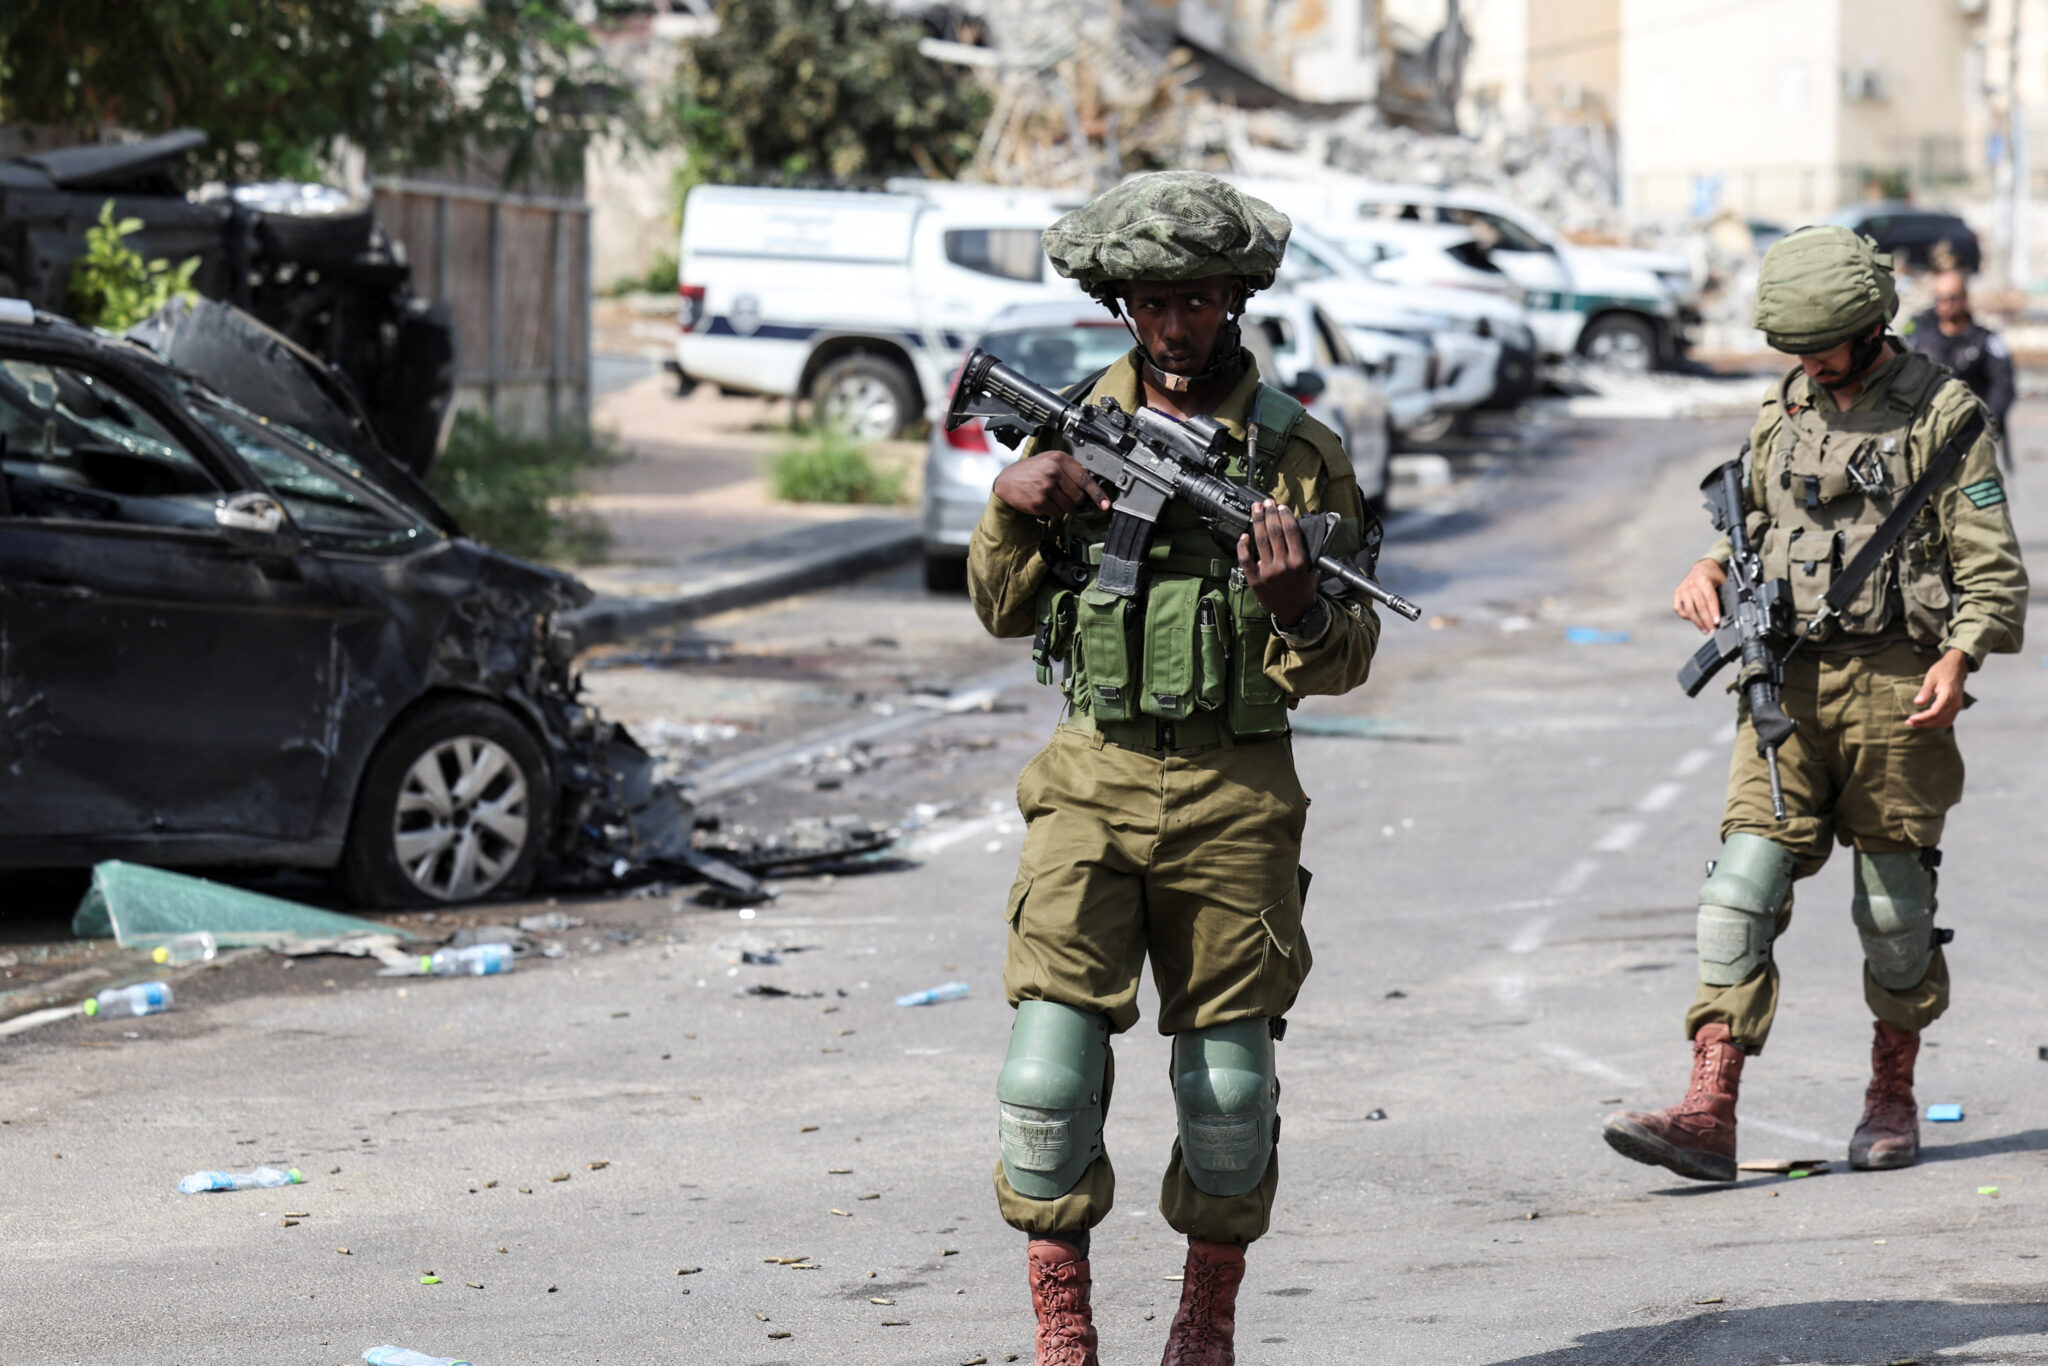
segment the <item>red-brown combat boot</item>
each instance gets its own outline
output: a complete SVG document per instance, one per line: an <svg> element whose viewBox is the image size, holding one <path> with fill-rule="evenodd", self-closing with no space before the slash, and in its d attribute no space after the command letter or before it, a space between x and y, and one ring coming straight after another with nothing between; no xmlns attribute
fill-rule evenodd
<svg viewBox="0 0 2048 1366"><path fill-rule="evenodd" d="M1057 1239L1032 1238L1027 1247L1028 1276L1036 1321L1036 1366L1098 1366L1097 1335L1092 1322L1090 1264L1074 1245Z"/></svg>
<svg viewBox="0 0 2048 1366"><path fill-rule="evenodd" d="M1913 1166L1919 1155L1918 1107L1913 1092L1914 1071L1920 1040L1919 1033L1896 1028L1881 1021L1876 1022L1872 1051L1872 1078L1866 1090L1865 1111L1849 1147L1849 1164L1854 1169L1877 1170Z"/></svg>
<svg viewBox="0 0 2048 1366"><path fill-rule="evenodd" d="M1234 1366L1235 1301L1245 1271L1245 1251L1241 1245L1210 1242L1191 1238L1185 1264L1181 1303L1169 1330L1162 1366Z"/></svg>
<svg viewBox="0 0 2048 1366"><path fill-rule="evenodd" d="M1684 1100L1669 1108L1652 1112L1618 1112L1605 1122L1603 1133L1609 1145L1624 1156L1646 1164L1663 1166L1682 1176L1697 1180L1731 1181L1736 1178L1736 1102L1745 1053L1732 1042L1727 1025L1712 1022L1702 1027L1693 1039L1694 1058L1690 1085Z"/></svg>

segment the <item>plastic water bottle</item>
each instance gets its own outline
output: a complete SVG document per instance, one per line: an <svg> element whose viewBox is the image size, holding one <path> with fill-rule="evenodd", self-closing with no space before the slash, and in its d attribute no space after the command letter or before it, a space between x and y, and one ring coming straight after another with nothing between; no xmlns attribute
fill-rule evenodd
<svg viewBox="0 0 2048 1366"><path fill-rule="evenodd" d="M147 982L123 988L105 990L83 1003L82 1010L88 1017L102 1014L139 1016L166 1011L172 1004L172 989L163 982Z"/></svg>
<svg viewBox="0 0 2048 1366"><path fill-rule="evenodd" d="M941 986L898 997L894 1003L898 1006L922 1006L962 999L969 994L969 986L965 983L954 981Z"/></svg>
<svg viewBox="0 0 2048 1366"><path fill-rule="evenodd" d="M489 975L507 972L513 969L514 957L512 946L501 943L486 943L460 948L444 948L419 960L422 973L440 976L455 975Z"/></svg>
<svg viewBox="0 0 2048 1366"><path fill-rule="evenodd" d="M362 1360L372 1366L474 1366L467 1358L447 1358L435 1357L413 1350L387 1345L366 1350L362 1355Z"/></svg>
<svg viewBox="0 0 2048 1366"><path fill-rule="evenodd" d="M302 1183L304 1178L298 1169L281 1170L264 1165L249 1173L230 1173L218 1171L204 1171L192 1173L178 1182L178 1192L186 1194L247 1189L283 1187Z"/></svg>
<svg viewBox="0 0 2048 1366"><path fill-rule="evenodd" d="M199 931L176 936L157 946L152 952L152 961L160 965L181 965L186 963L211 961L217 956L217 943L209 932Z"/></svg>

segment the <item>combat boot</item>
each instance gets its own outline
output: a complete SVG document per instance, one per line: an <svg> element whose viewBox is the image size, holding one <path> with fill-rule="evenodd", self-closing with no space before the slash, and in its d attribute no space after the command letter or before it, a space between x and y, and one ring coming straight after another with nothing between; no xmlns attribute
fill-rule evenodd
<svg viewBox="0 0 2048 1366"><path fill-rule="evenodd" d="M1877 1170L1913 1166L1919 1155L1918 1107L1913 1092L1914 1071L1920 1040L1919 1033L1896 1028L1882 1021L1876 1022L1872 1051L1872 1078L1867 1088L1863 1116L1849 1147L1849 1164L1854 1169Z"/></svg>
<svg viewBox="0 0 2048 1366"><path fill-rule="evenodd" d="M1092 1323L1090 1263L1075 1245L1058 1239L1033 1237L1027 1247L1028 1276L1036 1322L1036 1366L1098 1366L1097 1335Z"/></svg>
<svg viewBox="0 0 2048 1366"><path fill-rule="evenodd" d="M1185 1267L1180 1305L1169 1330L1162 1366L1234 1366L1235 1300L1245 1271L1245 1251L1241 1245L1211 1242L1190 1238Z"/></svg>
<svg viewBox="0 0 2048 1366"><path fill-rule="evenodd" d="M1662 1111L1617 1113L1606 1120L1603 1131L1609 1145L1624 1156L1646 1164L1663 1166L1682 1176L1705 1181L1733 1181L1736 1177L1736 1102L1745 1053L1731 1040L1727 1025L1712 1022L1702 1027L1693 1039L1694 1058L1689 1089L1683 1101Z"/></svg>

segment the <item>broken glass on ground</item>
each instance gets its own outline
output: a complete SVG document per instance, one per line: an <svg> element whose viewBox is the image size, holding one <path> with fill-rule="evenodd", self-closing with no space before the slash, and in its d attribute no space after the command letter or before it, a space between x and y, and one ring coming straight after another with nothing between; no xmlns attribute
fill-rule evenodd
<svg viewBox="0 0 2048 1366"><path fill-rule="evenodd" d="M114 937L121 947L153 947L181 935L205 930L220 947L267 946L298 939L367 934L412 938L410 933L373 922L166 870L111 859L94 866L91 885L72 921L73 934L90 938Z"/></svg>

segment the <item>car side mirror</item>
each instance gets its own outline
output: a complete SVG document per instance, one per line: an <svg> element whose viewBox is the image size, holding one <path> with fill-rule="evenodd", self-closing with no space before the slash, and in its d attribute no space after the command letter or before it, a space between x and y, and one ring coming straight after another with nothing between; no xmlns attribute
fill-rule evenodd
<svg viewBox="0 0 2048 1366"><path fill-rule="evenodd" d="M1309 404L1328 388L1326 378L1316 369L1305 369L1297 373L1288 390L1300 403Z"/></svg>
<svg viewBox="0 0 2048 1366"><path fill-rule="evenodd" d="M227 496L217 502L214 511L215 526L230 544L242 549L290 554L298 550L298 539L288 520L281 504L267 493L244 492Z"/></svg>

